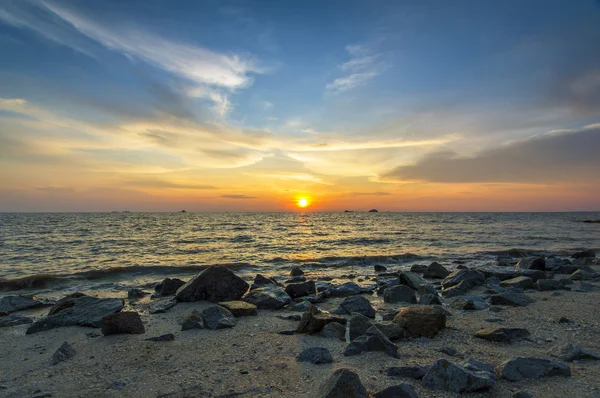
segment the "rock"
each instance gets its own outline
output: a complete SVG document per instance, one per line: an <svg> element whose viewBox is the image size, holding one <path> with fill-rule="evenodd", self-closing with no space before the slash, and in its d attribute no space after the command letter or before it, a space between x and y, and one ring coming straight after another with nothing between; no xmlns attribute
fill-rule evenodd
<svg viewBox="0 0 600 398"><path fill-rule="evenodd" d="M34 296L5 296L0 298L0 312L10 313L22 310L38 308L43 307L44 303L40 301Z"/></svg>
<svg viewBox="0 0 600 398"><path fill-rule="evenodd" d="M418 307L412 307L402 308L392 321L402 327L409 336L414 337L434 337L441 329L445 328L446 322L446 315L444 311L440 309L428 306L422 306Z"/></svg>
<svg viewBox="0 0 600 398"><path fill-rule="evenodd" d="M369 328L375 324L375 321L363 315L358 313L354 313L351 317L348 322L349 340L351 341L360 336L365 334Z"/></svg>
<svg viewBox="0 0 600 398"><path fill-rule="evenodd" d="M435 390L441 390L456 393L473 392L482 390L486 390L494 386L495 382L495 378L492 373L481 371L475 371L467 369L461 365L455 364L444 359L440 359L429 369L423 378L422 383L424 387Z"/></svg>
<svg viewBox="0 0 600 398"><path fill-rule="evenodd" d="M531 393L524 391L518 391L511 397L514 398L534 398L534 397Z"/></svg>
<svg viewBox="0 0 600 398"><path fill-rule="evenodd" d="M417 264L413 264L410 269L410 272L421 274L422 274L426 271L428 266L427 265Z"/></svg>
<svg viewBox="0 0 600 398"><path fill-rule="evenodd" d="M128 291L128 298L130 301L134 301L144 297L145 296L150 294L146 292L145 292L141 289L137 288L133 288Z"/></svg>
<svg viewBox="0 0 600 398"><path fill-rule="evenodd" d="M523 258L517 263L516 268L536 270L545 271L546 267L545 266L545 259L542 257L526 257L528 258Z"/></svg>
<svg viewBox="0 0 600 398"><path fill-rule="evenodd" d="M295 276L285 281L286 285L288 283L293 283L304 282L307 280L305 276Z"/></svg>
<svg viewBox="0 0 600 398"><path fill-rule="evenodd" d="M399 275L400 282L406 285L415 291L419 289L420 286L428 284L428 282L422 277L415 273L407 271L402 271Z"/></svg>
<svg viewBox="0 0 600 398"><path fill-rule="evenodd" d="M470 270L459 270L452 273L446 277L442 283L443 290L460 284L466 282L463 288L467 288L467 286L471 286L467 289L472 289L473 287L482 285L485 281L486 278L484 274L478 271Z"/></svg>
<svg viewBox="0 0 600 398"><path fill-rule="evenodd" d="M290 276L294 277L295 276L300 276L304 275L304 271L298 267L296 266L291 267Z"/></svg>
<svg viewBox="0 0 600 398"><path fill-rule="evenodd" d="M260 274L257 274L255 277L253 284L252 284L250 289L252 290L269 285L277 285L275 281Z"/></svg>
<svg viewBox="0 0 600 398"><path fill-rule="evenodd" d="M456 356L458 355L458 351L455 349L451 347L443 347L438 350L438 351L449 356Z"/></svg>
<svg viewBox="0 0 600 398"><path fill-rule="evenodd" d="M302 351L299 355L297 359L300 362L309 362L313 364L319 364L332 363L333 359L330 352L327 348L319 347L311 347Z"/></svg>
<svg viewBox="0 0 600 398"><path fill-rule="evenodd" d="M470 359L466 361L463 365L466 369L474 371L482 371L493 374L495 373L495 371L494 367L490 364L475 360Z"/></svg>
<svg viewBox="0 0 600 398"><path fill-rule="evenodd" d="M253 304L242 301L227 301L217 303L222 307L226 309L230 312L236 317L251 316L257 316L257 306Z"/></svg>
<svg viewBox="0 0 600 398"><path fill-rule="evenodd" d="M393 340L397 340L405 337L404 329L395 323L390 321L382 321L373 325L378 328L388 339Z"/></svg>
<svg viewBox="0 0 600 398"><path fill-rule="evenodd" d="M570 362L577 360L600 360L600 355L594 353L571 343L566 344L553 347L550 351L550 355L558 358L563 361Z"/></svg>
<svg viewBox="0 0 600 398"><path fill-rule="evenodd" d="M222 266L211 266L198 274L177 290L176 294L177 300L187 302L199 301L204 300L214 302L238 300L245 294L249 287L248 283L236 275L230 270Z"/></svg>
<svg viewBox="0 0 600 398"><path fill-rule="evenodd" d="M341 303L339 310L333 313L340 314L346 314L359 313L365 316L370 318L374 318L376 313L370 302L367 298L360 296L353 296L345 298Z"/></svg>
<svg viewBox="0 0 600 398"><path fill-rule="evenodd" d="M528 330L521 328L489 328L480 330L475 333L475 337L495 342L512 343L523 339L530 336L530 334Z"/></svg>
<svg viewBox="0 0 600 398"><path fill-rule="evenodd" d="M63 342L63 343L59 349L53 354L52 361L52 365L56 365L60 362L67 360L75 356L76 352L76 351L72 345L71 345L67 342Z"/></svg>
<svg viewBox="0 0 600 398"><path fill-rule="evenodd" d="M367 392L365 388L362 384L358 375L347 368L342 368L334 371L333 373L318 390L316 395L320 398L367 398Z"/></svg>
<svg viewBox="0 0 600 398"><path fill-rule="evenodd" d="M533 279L529 277L523 276L519 276L517 277L505 280L500 282L500 286L503 287L513 287L517 288L526 289L533 287L534 283Z"/></svg>
<svg viewBox="0 0 600 398"><path fill-rule="evenodd" d="M167 333L169 334L166 334L158 336L145 339L145 341L160 342L174 341L175 337L175 335L171 333Z"/></svg>
<svg viewBox="0 0 600 398"><path fill-rule="evenodd" d="M491 305L497 305L516 306L514 307L521 306L526 306L530 303L530 299L526 295L522 293L508 292L504 292L490 296L489 301Z"/></svg>
<svg viewBox="0 0 600 398"><path fill-rule="evenodd" d="M145 333L144 325L138 313L134 311L129 311L125 312L120 312L104 317L102 324L102 334L106 336L116 334L141 334Z"/></svg>
<svg viewBox="0 0 600 398"><path fill-rule="evenodd" d="M483 273L486 278L494 277L503 280L512 279L521 276L531 277L534 281L541 279L546 278L546 273L540 270L530 269L504 267L492 266L489 265L485 266L477 267L477 271Z"/></svg>
<svg viewBox="0 0 600 398"><path fill-rule="evenodd" d="M596 254L594 250L593 249L589 249L587 250L582 251L578 252L575 252L572 256L572 258L578 259L581 258L592 258L596 257Z"/></svg>
<svg viewBox="0 0 600 398"><path fill-rule="evenodd" d="M165 278L162 282L155 287L155 291L162 296L167 296L176 294L177 290L185 284L183 280L176 278Z"/></svg>
<svg viewBox="0 0 600 398"><path fill-rule="evenodd" d="M291 299L287 293L274 285L266 285L266 286L252 290L243 297L243 301L253 304L259 309L276 310L292 302Z"/></svg>
<svg viewBox="0 0 600 398"><path fill-rule="evenodd" d="M205 327L209 329L214 330L234 327L236 325L237 321L232 313L226 309L218 305L213 305L202 310L202 319Z"/></svg>
<svg viewBox="0 0 600 398"><path fill-rule="evenodd" d="M203 329L203 325L202 314L199 310L194 310L185 317L182 323L182 331L193 329Z"/></svg>
<svg viewBox="0 0 600 398"><path fill-rule="evenodd" d="M325 325L322 330L317 334L320 336L326 338L333 338L337 339L341 341L345 341L346 327L338 322L333 322Z"/></svg>
<svg viewBox="0 0 600 398"><path fill-rule="evenodd" d="M10 315L6 316L0 317L0 328L3 327L7 327L33 323L33 320L31 318L15 315Z"/></svg>
<svg viewBox="0 0 600 398"><path fill-rule="evenodd" d="M566 287L562 282L558 280L548 279L539 279L535 284L535 288L540 291L562 290L560 289L570 290L570 288Z"/></svg>
<svg viewBox="0 0 600 398"><path fill-rule="evenodd" d="M586 293L600 290L600 287L594 285L589 283L587 283L580 281L575 286L575 292L582 292Z"/></svg>
<svg viewBox="0 0 600 398"><path fill-rule="evenodd" d="M423 294L419 299L418 304L421 305L442 305L442 303L440 297L436 294Z"/></svg>
<svg viewBox="0 0 600 398"><path fill-rule="evenodd" d="M395 377L402 377L416 379L422 379L427 372L431 366L401 366L399 367L391 367L387 368L385 372L388 376Z"/></svg>
<svg viewBox="0 0 600 398"><path fill-rule="evenodd" d="M387 271L387 268L385 266L381 265L374 265L374 270L376 273L385 272Z"/></svg>
<svg viewBox="0 0 600 398"><path fill-rule="evenodd" d="M323 327L329 323L336 322L342 324L346 324L346 319L335 315L325 311L323 311L314 306L311 306L304 312L297 328L297 333L303 333L314 334L320 332L323 328Z"/></svg>
<svg viewBox="0 0 600 398"><path fill-rule="evenodd" d="M449 275L452 273L449 271L444 267L440 264L436 262L432 262L427 268L424 273L424 277L426 278L445 279Z"/></svg>
<svg viewBox="0 0 600 398"><path fill-rule="evenodd" d="M571 377L571 372L569 366L565 363L544 359L525 357L515 357L505 362L498 367L497 372L499 374L504 378L510 381L519 381L523 379L535 379L543 377L560 376Z"/></svg>
<svg viewBox="0 0 600 398"><path fill-rule="evenodd" d="M344 351L344 356L349 356L358 355L366 351L381 351L393 357L398 357L398 352L397 354L398 347L389 340L379 329L374 326L371 326L364 335L358 337L351 341Z"/></svg>
<svg viewBox="0 0 600 398"><path fill-rule="evenodd" d="M293 283L286 286L285 291L292 299L294 298L311 295L312 294L316 294L316 289L314 281L310 281L306 282L298 283Z"/></svg>
<svg viewBox="0 0 600 398"><path fill-rule="evenodd" d="M75 292L68 295L61 299L52 306L48 312L48 316L56 314L64 309L69 308L73 306L75 302L75 300L81 297L87 297L86 295L80 292Z"/></svg>
<svg viewBox="0 0 600 398"><path fill-rule="evenodd" d="M416 304L417 302L415 294L413 290L407 286L401 285L388 287L384 292L384 302L393 304L402 302L407 303Z"/></svg>
<svg viewBox="0 0 600 398"><path fill-rule="evenodd" d="M302 301L289 307L289 310L292 311L303 312L307 310L312 304L311 302L307 301Z"/></svg>
<svg viewBox="0 0 600 398"><path fill-rule="evenodd" d="M122 310L124 306L121 298L108 298L100 299L93 297L84 295L74 298L70 298L51 308L51 312L54 310L53 314L41 319L34 323L27 329L26 334L31 334L60 327L71 326L101 327L104 317L108 316Z"/></svg>
<svg viewBox="0 0 600 398"><path fill-rule="evenodd" d="M471 311L484 309L488 307L487 303L483 300L483 298L479 296L460 296L453 299L451 306L457 309Z"/></svg>
<svg viewBox="0 0 600 398"><path fill-rule="evenodd" d="M585 270L578 269L578 270L572 273L570 277L571 280L589 280L594 279L596 275L594 273L583 271Z"/></svg>
<svg viewBox="0 0 600 398"><path fill-rule="evenodd" d="M154 314L165 313L170 309L177 305L178 301L172 298L168 299L162 300L157 300L153 302L151 302L148 310L150 314Z"/></svg>
<svg viewBox="0 0 600 398"><path fill-rule="evenodd" d="M361 293L361 289L359 285L353 282L347 282L340 285L332 287L329 290L332 297L345 297L359 294Z"/></svg>
<svg viewBox="0 0 600 398"><path fill-rule="evenodd" d="M373 396L375 398L418 398L418 395L415 390L413 386L407 383L403 383L398 385L388 387L385 389L375 393Z"/></svg>

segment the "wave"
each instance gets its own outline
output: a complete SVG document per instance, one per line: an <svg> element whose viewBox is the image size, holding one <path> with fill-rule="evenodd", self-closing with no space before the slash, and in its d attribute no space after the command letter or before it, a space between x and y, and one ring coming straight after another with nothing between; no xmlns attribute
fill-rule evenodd
<svg viewBox="0 0 600 398"><path fill-rule="evenodd" d="M46 287L51 283L57 283L63 281L82 280L96 280L113 277L125 276L129 274L158 274L162 275L188 273L193 273L201 271L213 265L219 265L235 271L245 268L254 268L254 265L246 262L238 262L234 263L208 264L199 265L179 266L142 266L114 267L77 272L69 274L36 274L24 277L11 279L7 278L0 278L0 291L17 290L32 288L42 288Z"/></svg>

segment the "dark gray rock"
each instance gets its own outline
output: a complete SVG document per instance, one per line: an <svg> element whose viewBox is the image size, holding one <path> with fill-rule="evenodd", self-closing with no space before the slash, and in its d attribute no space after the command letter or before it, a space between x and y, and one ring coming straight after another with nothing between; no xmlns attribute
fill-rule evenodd
<svg viewBox="0 0 600 398"><path fill-rule="evenodd" d="M175 335L171 333L167 333L169 334L166 334L146 339L144 340L148 341L157 342L161 342L174 341L175 337Z"/></svg>
<svg viewBox="0 0 600 398"><path fill-rule="evenodd" d="M444 279L442 286L444 290L448 289L451 287L461 284L463 284L463 289L471 289L474 287L482 285L485 281L486 277L482 272L471 270L467 270L463 269L454 272Z"/></svg>
<svg viewBox="0 0 600 398"><path fill-rule="evenodd" d="M183 280L176 278L165 278L162 282L155 287L155 291L162 296L167 296L176 294L177 290L185 284Z"/></svg>
<svg viewBox="0 0 600 398"><path fill-rule="evenodd" d="M393 340L397 340L405 337L404 329L395 323L390 321L382 321L373 325L378 328L388 339Z"/></svg>
<svg viewBox="0 0 600 398"><path fill-rule="evenodd" d="M429 283L425 279L418 274L411 272L407 271L403 271L399 273L399 278L401 283L409 287L414 290L418 290L421 285L425 285Z"/></svg>
<svg viewBox="0 0 600 398"><path fill-rule="evenodd" d="M579 258L592 258L596 257L596 254L594 250L593 249L589 249L587 250L582 251L578 252L575 252L572 256L572 258L578 259Z"/></svg>
<svg viewBox="0 0 600 398"><path fill-rule="evenodd" d="M594 353L579 346L575 345L571 343L567 343L567 344L555 346L550 351L550 355L558 358L562 361L571 362L575 360L600 360L600 355Z"/></svg>
<svg viewBox="0 0 600 398"><path fill-rule="evenodd" d="M194 329L203 329L203 325L202 314L199 310L194 310L185 317L182 323L182 331Z"/></svg>
<svg viewBox="0 0 600 398"><path fill-rule="evenodd" d="M265 285L264 287L258 288L251 291L243 297L243 301L253 304L259 309L276 310L292 302L291 299L287 293L274 285Z"/></svg>
<svg viewBox="0 0 600 398"><path fill-rule="evenodd" d="M317 294L316 293L315 281L309 281L307 282L297 283L293 283L286 286L285 291L292 299L305 296Z"/></svg>
<svg viewBox="0 0 600 398"><path fill-rule="evenodd" d="M171 299L161 299L151 302L148 310L150 314L154 314L165 313L170 309L177 305L178 301L173 298L169 298Z"/></svg>
<svg viewBox="0 0 600 398"><path fill-rule="evenodd" d="M597 275L591 272L580 269L577 270L570 275L571 280L576 281L593 280L596 276Z"/></svg>
<svg viewBox="0 0 600 398"><path fill-rule="evenodd" d="M407 383L403 383L398 385L388 387L372 395L375 398L418 398L418 395L415 390L413 386Z"/></svg>
<svg viewBox="0 0 600 398"><path fill-rule="evenodd" d="M291 311L303 312L307 310L312 304L312 303L308 301L302 301L298 303L290 306L289 309Z"/></svg>
<svg viewBox="0 0 600 398"><path fill-rule="evenodd" d="M319 388L316 396L320 398L367 398L367 392L365 388L362 384L358 375L349 369L342 368L334 371L334 372Z"/></svg>
<svg viewBox="0 0 600 398"><path fill-rule="evenodd" d="M211 266L198 274L177 290L176 296L179 301L191 302L205 300L214 302L238 300L245 294L249 287L248 283L236 275L230 270L222 266Z"/></svg>
<svg viewBox="0 0 600 398"><path fill-rule="evenodd" d="M374 265L374 271L378 273L385 272L387 271L387 269L386 267L382 265L376 265L378 264Z"/></svg>
<svg viewBox="0 0 600 398"><path fill-rule="evenodd" d="M56 365L60 362L68 360L76 355L76 351L74 347L67 342L63 342L60 348L53 354L52 361L52 365Z"/></svg>
<svg viewBox="0 0 600 398"><path fill-rule="evenodd" d="M236 317L251 316L257 316L257 306L253 304L247 302L241 301L227 301L217 303L222 307L226 309L230 312Z"/></svg>
<svg viewBox="0 0 600 398"><path fill-rule="evenodd" d="M514 398L534 398L534 397L531 393L524 391L518 391L511 397Z"/></svg>
<svg viewBox="0 0 600 398"><path fill-rule="evenodd" d="M576 284L575 283L574 290L576 292L583 292L585 293L592 292L600 290L600 287L594 285L589 283L586 283L581 281Z"/></svg>
<svg viewBox="0 0 600 398"><path fill-rule="evenodd" d="M442 305L442 302L440 298L437 294L423 294L419 299L418 304L423 305Z"/></svg>
<svg viewBox="0 0 600 398"><path fill-rule="evenodd" d="M123 300L119 298L108 298L100 299L93 297L85 295L67 300L70 306L64 307L66 301L63 302L63 307L59 310L54 312L54 314L41 319L34 323L27 329L26 334L31 334L60 327L71 326L101 327L104 317L115 313L124 309Z"/></svg>
<svg viewBox="0 0 600 398"><path fill-rule="evenodd" d="M522 293L508 292L504 292L490 296L489 301L491 305L497 305L516 306L514 307L521 306L526 306L530 303L530 299L526 295Z"/></svg>
<svg viewBox="0 0 600 398"><path fill-rule="evenodd" d="M300 268L296 266L291 267L290 276L294 277L296 276L300 276L304 275L304 271Z"/></svg>
<svg viewBox="0 0 600 398"><path fill-rule="evenodd" d="M462 310L473 311L478 310L482 310L488 308L488 305L481 296L459 296L455 297L451 303L451 307Z"/></svg>
<svg viewBox="0 0 600 398"><path fill-rule="evenodd" d="M482 266L477 268L477 272L478 271L484 274L486 278L490 278L494 277L503 280L512 279L521 276L529 277L536 281L536 280L546 278L546 273L540 270L528 269L505 267L501 267L488 265L486 266Z"/></svg>
<svg viewBox="0 0 600 398"><path fill-rule="evenodd" d="M495 342L512 343L523 339L530 336L530 332L526 329L520 328L489 328L480 330L475 333L475 337Z"/></svg>
<svg viewBox="0 0 600 398"><path fill-rule="evenodd" d="M379 329L372 325L365 334L356 338L349 343L344 352L344 356L351 356L360 354L367 351L381 351L393 357L398 357L398 347L389 340Z"/></svg>
<svg viewBox="0 0 600 398"><path fill-rule="evenodd" d="M540 291L562 290L562 289L566 290L570 290L570 288L566 287L561 281L552 279L539 279L535 284L535 288Z"/></svg>
<svg viewBox="0 0 600 398"><path fill-rule="evenodd" d="M474 371L482 371L494 374L495 372L493 365L479 361L470 359L466 361L463 365L466 369Z"/></svg>
<svg viewBox="0 0 600 398"><path fill-rule="evenodd" d="M253 284L252 284L250 289L252 290L269 285L277 285L275 281L260 274L257 274L255 277Z"/></svg>
<svg viewBox="0 0 600 398"><path fill-rule="evenodd" d="M15 315L7 315L9 316L4 316L0 317L0 328L3 327L7 327L33 323L33 320L31 318Z"/></svg>
<svg viewBox="0 0 600 398"><path fill-rule="evenodd" d="M128 291L128 299L131 301L135 301L140 299L147 295L151 294L147 292L145 292L141 289L137 288L133 288Z"/></svg>
<svg viewBox="0 0 600 398"><path fill-rule="evenodd" d="M345 341L346 326L336 322L332 322L325 325L322 330L317 334L320 336L326 338L333 338L341 341Z"/></svg>
<svg viewBox="0 0 600 398"><path fill-rule="evenodd" d="M532 288L534 284L534 280L532 278L525 276L519 276L517 277L505 280L500 282L500 286L503 287L514 287L524 289Z"/></svg>
<svg viewBox="0 0 600 398"><path fill-rule="evenodd" d="M330 352L327 348L321 347L311 347L302 351L299 355L297 359L300 362L309 362L313 364L320 364L331 363L333 362L333 358Z"/></svg>
<svg viewBox="0 0 600 398"><path fill-rule="evenodd" d="M48 316L53 315L67 308L73 307L75 300L81 297L85 297L86 295L80 292L74 292L61 299L52 306L48 312Z"/></svg>
<svg viewBox="0 0 600 398"><path fill-rule="evenodd" d="M510 381L519 381L523 379L535 379L544 377L559 376L571 377L571 372L569 366L565 363L544 359L525 357L515 357L501 364L497 369L497 373L502 377Z"/></svg>
<svg viewBox="0 0 600 398"><path fill-rule="evenodd" d="M218 305L213 305L202 310L202 319L205 327L209 329L214 330L234 327L236 325L237 321L235 317L231 312L224 308Z"/></svg>
<svg viewBox="0 0 600 398"><path fill-rule="evenodd" d="M449 271L444 267L440 264L436 262L432 262L427 268L424 273L424 278L444 279L452 273Z"/></svg>
<svg viewBox="0 0 600 398"><path fill-rule="evenodd" d="M495 385L495 376L491 373L483 371L475 371L467 369L461 365L455 364L444 359L440 359L429 369L423 378L422 383L424 387L435 390L441 390L456 393L472 392L489 389Z"/></svg>
<svg viewBox="0 0 600 398"><path fill-rule="evenodd" d="M347 282L340 285L330 288L329 291L332 297L345 297L360 294L362 290L359 285L353 282Z"/></svg>
<svg viewBox="0 0 600 398"><path fill-rule="evenodd" d="M446 313L442 310L434 307L424 306L420 306L418 307L412 307L402 308L394 318L393 322L397 324L403 328L408 336L415 337L433 337L446 326Z"/></svg>
<svg viewBox="0 0 600 398"><path fill-rule="evenodd" d="M354 313L348 321L348 327L349 337L350 341L351 341L360 336L365 334L369 328L375 324L375 321L363 315L358 313Z"/></svg>
<svg viewBox="0 0 600 398"><path fill-rule="evenodd" d="M106 336L117 334L141 334L145 333L145 328L139 314L134 311L129 311L125 312L120 312L104 317L102 323L102 334Z"/></svg>
<svg viewBox="0 0 600 398"><path fill-rule="evenodd" d="M402 302L404 303L417 304L415 293L412 289L407 286L401 285L388 287L384 292L384 302L393 304Z"/></svg>
<svg viewBox="0 0 600 398"><path fill-rule="evenodd" d="M546 267L545 266L545 259L542 257L525 257L527 258L522 258L517 264L515 268L536 270L545 271Z"/></svg>
<svg viewBox="0 0 600 398"><path fill-rule="evenodd" d="M422 379L427 372L431 366L401 366L399 367L390 367L385 370L386 375L393 377L402 377L416 379Z"/></svg>
<svg viewBox="0 0 600 398"><path fill-rule="evenodd" d="M295 276L285 281L285 283L293 283L306 282L307 278L304 276Z"/></svg>
<svg viewBox="0 0 600 398"><path fill-rule="evenodd" d="M0 312L10 313L22 310L38 308L43 307L44 303L40 301L34 296L5 296L0 298Z"/></svg>
<svg viewBox="0 0 600 398"><path fill-rule="evenodd" d="M341 302L339 310L333 313L340 314L344 314L359 313L370 318L374 318L376 313L369 300L362 296L352 296L346 298Z"/></svg>
<svg viewBox="0 0 600 398"><path fill-rule="evenodd" d="M335 322L346 325L347 320L344 318L321 310L314 306L311 306L304 312L297 328L297 333L303 333L314 334L320 332L324 326L330 323Z"/></svg>

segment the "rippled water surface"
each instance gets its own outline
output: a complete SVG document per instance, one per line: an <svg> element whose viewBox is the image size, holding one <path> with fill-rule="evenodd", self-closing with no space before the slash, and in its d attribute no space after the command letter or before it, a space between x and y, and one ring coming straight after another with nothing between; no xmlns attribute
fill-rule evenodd
<svg viewBox="0 0 600 398"><path fill-rule="evenodd" d="M0 214L0 278L18 278L38 274L66 275L118 267L147 270L150 266L162 271L166 267L191 267L209 264L249 263L254 268L266 269L282 262L311 261L323 264L354 256L380 256L412 253L428 258L444 259L473 258L494 251L518 248L557 251L588 247L600 248L600 224L585 224L582 220L600 218L600 213L381 213L106 213Z"/></svg>

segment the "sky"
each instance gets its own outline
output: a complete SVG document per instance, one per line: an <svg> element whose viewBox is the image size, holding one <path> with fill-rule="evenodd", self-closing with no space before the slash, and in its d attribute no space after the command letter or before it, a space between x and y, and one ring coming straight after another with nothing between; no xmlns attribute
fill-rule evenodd
<svg viewBox="0 0 600 398"><path fill-rule="evenodd" d="M305 198L311 211L369 210L396 211L600 211L600 0L508 0L497 2L469 0L271 1L108 0L103 1L1 0L0 5L0 212L39 211L299 211L298 200Z"/></svg>

